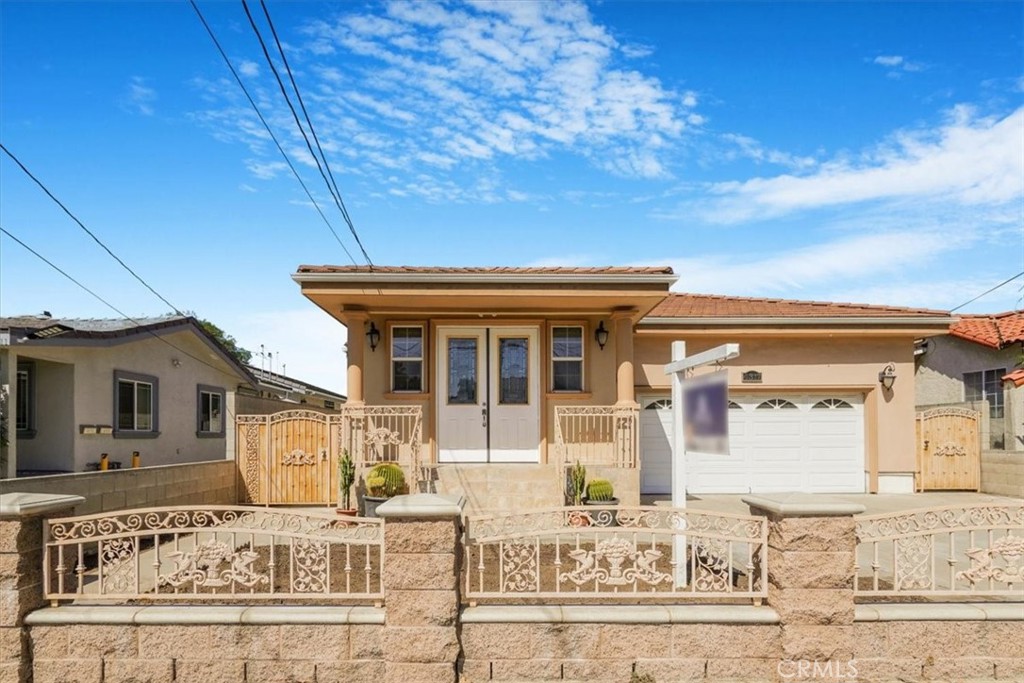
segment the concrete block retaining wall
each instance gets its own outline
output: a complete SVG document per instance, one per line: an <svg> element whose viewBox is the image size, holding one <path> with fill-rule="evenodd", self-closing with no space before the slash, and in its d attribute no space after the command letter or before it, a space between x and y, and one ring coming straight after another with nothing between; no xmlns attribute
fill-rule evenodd
<svg viewBox="0 0 1024 683"><path fill-rule="evenodd" d="M185 505L232 505L236 503L236 461L218 460L183 464L21 478L3 481L3 493L12 492L80 496L85 500L75 508L75 515L85 515L134 508Z"/></svg>
<svg viewBox="0 0 1024 683"><path fill-rule="evenodd" d="M981 452L981 491L989 494L1010 496L1024 500L1024 451L993 451L989 450Z"/></svg>

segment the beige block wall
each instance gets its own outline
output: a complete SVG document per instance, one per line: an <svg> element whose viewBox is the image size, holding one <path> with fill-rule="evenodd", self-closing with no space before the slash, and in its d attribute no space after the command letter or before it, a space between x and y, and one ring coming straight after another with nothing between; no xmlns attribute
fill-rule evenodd
<svg viewBox="0 0 1024 683"><path fill-rule="evenodd" d="M3 481L1 490L5 492L44 493L58 495L80 495L86 501L76 508L76 515L92 514L139 507L155 507L173 505L234 505L237 501L235 492L236 466L235 461L216 461L163 466L23 478Z"/></svg>
<svg viewBox="0 0 1024 683"><path fill-rule="evenodd" d="M1008 496L1024 500L1024 453L1011 451L993 451L983 450L981 454L981 492L986 493Z"/></svg>
<svg viewBox="0 0 1024 683"><path fill-rule="evenodd" d="M33 654L31 665L35 683L120 683L130 681L146 681L150 683L275 683L352 683L383 679L384 669L381 650L382 625L317 624L191 624L179 623L145 625L129 624L69 624L30 627L29 637Z"/></svg>
<svg viewBox="0 0 1024 683"><path fill-rule="evenodd" d="M859 393L865 395L865 424L866 472L872 456L877 458L879 472L913 472L916 468L914 445L914 421L915 407L913 349L912 339L856 336L803 338L797 337L698 337L688 339L685 333L670 335L638 334L635 344L638 391L670 391L670 378L664 374L664 365L670 361L672 339L686 341L689 356L725 343L740 342L740 357L723 364L729 374L730 391L738 393L804 392L841 393ZM878 372L890 361L896 366L897 379L893 391L883 393L878 382ZM761 371L763 380L760 384L743 384L741 375L748 370Z"/></svg>

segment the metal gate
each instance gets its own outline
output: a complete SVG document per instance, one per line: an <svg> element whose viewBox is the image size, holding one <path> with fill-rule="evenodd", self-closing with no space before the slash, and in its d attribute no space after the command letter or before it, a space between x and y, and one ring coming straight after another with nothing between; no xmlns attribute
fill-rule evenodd
<svg viewBox="0 0 1024 683"><path fill-rule="evenodd" d="M269 415L242 415L237 418L236 456L239 469L239 500L243 503L328 505L336 500L336 465L327 415L307 410L292 410Z"/></svg>
<svg viewBox="0 0 1024 683"><path fill-rule="evenodd" d="M980 490L980 412L959 408L937 408L919 412L916 419L917 457L919 475L918 490Z"/></svg>

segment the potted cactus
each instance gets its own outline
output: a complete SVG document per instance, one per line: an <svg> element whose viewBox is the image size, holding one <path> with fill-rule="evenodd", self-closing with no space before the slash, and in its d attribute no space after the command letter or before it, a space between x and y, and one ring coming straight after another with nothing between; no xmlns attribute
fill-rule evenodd
<svg viewBox="0 0 1024 683"><path fill-rule="evenodd" d="M582 506L586 480L586 468L577 460L567 473L567 486L566 497L568 502L574 507ZM567 517L569 525L577 527L589 525L589 521L586 513L574 510L569 512Z"/></svg>
<svg viewBox="0 0 1024 683"><path fill-rule="evenodd" d="M355 480L355 468L348 450L344 449L338 460L338 468L339 504L337 510L338 514L350 516L354 516L359 512L351 504L351 490Z"/></svg>
<svg viewBox="0 0 1024 683"><path fill-rule="evenodd" d="M583 504L593 506L615 506L619 505L619 499L614 496L613 484L608 479L594 478L586 486L586 497ZM615 515L608 515L599 512L591 515L593 523L600 526L617 526Z"/></svg>
<svg viewBox="0 0 1024 683"><path fill-rule="evenodd" d="M376 517L376 509L380 504L397 495L408 493L404 472L398 464L390 462L376 464L368 473L365 480L366 492L363 498L364 502L364 513L366 517Z"/></svg>

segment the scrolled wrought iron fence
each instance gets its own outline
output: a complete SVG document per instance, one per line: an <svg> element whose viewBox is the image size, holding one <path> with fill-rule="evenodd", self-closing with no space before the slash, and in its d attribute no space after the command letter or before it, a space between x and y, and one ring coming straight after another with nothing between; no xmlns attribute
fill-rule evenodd
<svg viewBox="0 0 1024 683"><path fill-rule="evenodd" d="M1024 601L1024 504L986 504L967 506L947 506L857 517L857 595L876 597L910 596L954 598L987 596Z"/></svg>
<svg viewBox="0 0 1024 683"><path fill-rule="evenodd" d="M142 509L48 520L44 527L44 581L46 598L56 603L62 600L146 601L333 601L371 603L382 601L383 520L343 517L334 514L235 506L193 506Z"/></svg>
<svg viewBox="0 0 1024 683"><path fill-rule="evenodd" d="M547 602L609 601L749 599L759 603L767 596L767 520L761 517L692 511L665 507L611 507L581 506L501 516L471 516L466 519L464 577L465 597L470 603L543 599Z"/></svg>

